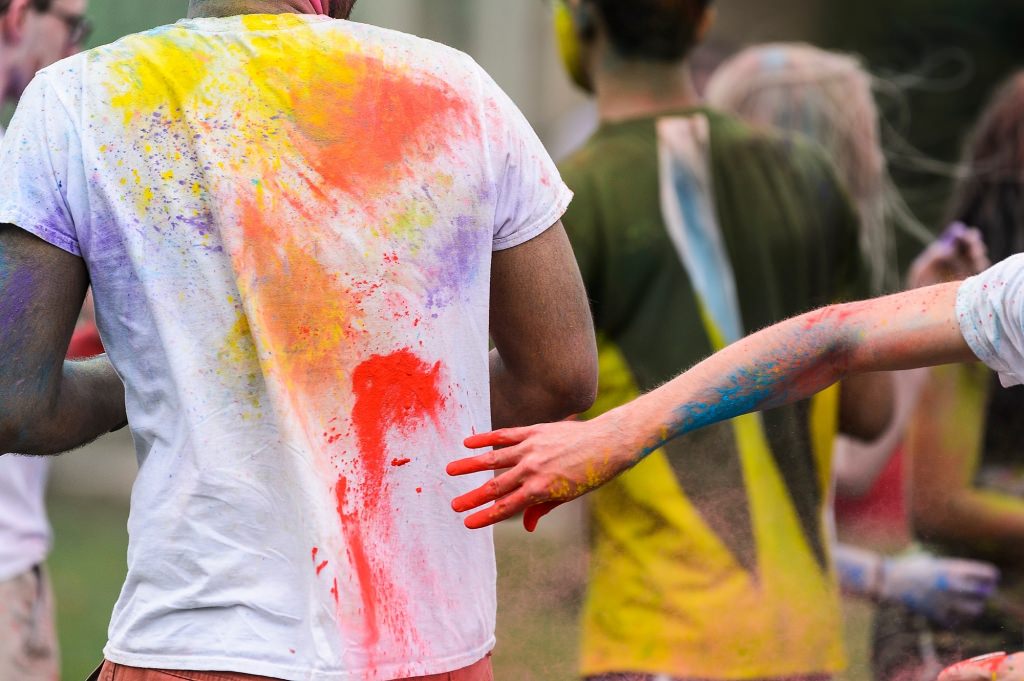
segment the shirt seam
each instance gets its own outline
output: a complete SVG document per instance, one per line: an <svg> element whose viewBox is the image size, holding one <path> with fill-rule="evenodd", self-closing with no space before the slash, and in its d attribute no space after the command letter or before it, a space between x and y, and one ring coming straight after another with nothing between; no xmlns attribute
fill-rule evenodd
<svg viewBox="0 0 1024 681"><path fill-rule="evenodd" d="M21 209L0 207L0 223L11 224L20 229L36 236L49 244L78 257L82 257L81 248L79 242L67 236L40 223L39 218L30 215Z"/></svg>

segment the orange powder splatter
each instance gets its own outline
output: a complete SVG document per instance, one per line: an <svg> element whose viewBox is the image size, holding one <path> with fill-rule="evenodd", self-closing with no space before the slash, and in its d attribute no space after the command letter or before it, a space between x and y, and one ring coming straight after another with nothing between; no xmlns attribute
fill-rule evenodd
<svg viewBox="0 0 1024 681"><path fill-rule="evenodd" d="M240 227L242 235L240 250L232 255L237 272L253 274L255 282L243 282L243 296L252 299L249 322L263 352L271 356L290 394L306 396L321 394L325 381L340 379L345 368L342 346L352 333L351 324L359 313L357 296L344 287L339 277L299 245L292 230L283 230L271 223L255 201L242 200L241 204Z"/></svg>
<svg viewBox="0 0 1024 681"><path fill-rule="evenodd" d="M284 106L280 107L296 127L292 142L328 187L371 200L393 182L412 175L411 159L427 155L444 146L449 136L474 134L476 127L470 104L447 85L421 73L418 66L385 63L383 55L369 53L357 42L337 35L325 43L311 37L309 57L297 57L293 41L264 40L247 69L262 93L274 93ZM288 83L291 90L282 91L281 84Z"/></svg>
<svg viewBox="0 0 1024 681"><path fill-rule="evenodd" d="M353 392L356 399L351 418L363 457L357 460L362 472L358 503L346 512L349 493L348 480L342 475L335 488L339 513L349 550L349 556L357 575L370 646L379 641L381 624L385 622L400 632L407 608L386 565L387 556L372 557L366 547L363 533L369 531L386 541L391 529L391 513L390 496L385 481L388 463L386 438L391 431L407 432L429 420L441 429L440 417L446 403L440 389L441 364L428 365L407 348L389 355L377 355L362 363L353 373Z"/></svg>

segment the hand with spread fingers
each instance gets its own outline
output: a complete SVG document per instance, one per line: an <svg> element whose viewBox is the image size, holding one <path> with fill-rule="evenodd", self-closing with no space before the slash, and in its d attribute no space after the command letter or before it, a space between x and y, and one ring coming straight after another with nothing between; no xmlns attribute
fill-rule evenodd
<svg viewBox="0 0 1024 681"><path fill-rule="evenodd" d="M451 463L447 468L449 474L455 476L488 471L503 471L485 485L456 499L452 506L456 512L472 511L492 502L491 506L468 517L464 524L471 529L480 529L525 512L524 524L531 533L541 518L555 508L600 486L632 466L642 458L640 450L612 420L603 417L587 422L569 421L536 426L501 430L468 438L464 445L470 449L501 447L485 454Z"/></svg>

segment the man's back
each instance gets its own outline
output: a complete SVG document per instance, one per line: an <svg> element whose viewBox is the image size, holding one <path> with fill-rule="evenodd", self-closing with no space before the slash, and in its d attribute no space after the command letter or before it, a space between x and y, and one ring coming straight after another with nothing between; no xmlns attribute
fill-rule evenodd
<svg viewBox="0 0 1024 681"><path fill-rule="evenodd" d="M810 149L752 130L734 119L700 109L604 125L590 143L561 167L577 198L565 218L592 300L601 342L601 388L597 411L605 411L663 383L731 339L714 298L734 284L741 332L750 332L814 306L856 294L860 280L855 222L826 164ZM594 675L619 671L662 673L681 678L761 678L828 673L842 667L839 614L826 551L822 515L830 466L828 441L836 427L835 393L824 401L723 424L673 444L593 494L594 548L589 599L584 617L583 672ZM702 246L701 236L720 239L729 265L724 272L710 270L710 255L691 263L686 256ZM666 183L670 142L682 129L686 172ZM666 204L678 208L679 232L667 217ZM702 275L713 285L705 291L699 286Z"/></svg>
<svg viewBox="0 0 1024 681"><path fill-rule="evenodd" d="M15 117L1 162L16 171L4 181L0 218L86 259L96 296L98 320L109 355L124 380L140 465L130 523L129 576L112 621L108 660L137 667L235 670L286 679L395 678L448 671L475 663L494 645L493 556L490 535L464 532L448 501L474 484L450 481L442 473L465 434L489 428L487 336L491 252L522 244L557 222L570 197L532 132L504 95L467 57L427 41L323 17L285 14L193 20L129 38L64 62L40 76L26 95L42 120Z"/></svg>

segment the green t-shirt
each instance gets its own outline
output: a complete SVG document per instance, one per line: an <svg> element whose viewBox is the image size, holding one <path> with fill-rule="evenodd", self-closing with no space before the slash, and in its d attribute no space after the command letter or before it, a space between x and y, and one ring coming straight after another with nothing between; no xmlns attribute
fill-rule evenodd
<svg viewBox="0 0 1024 681"><path fill-rule="evenodd" d="M709 679L760 678L837 672L844 666L837 599L823 524L838 399L834 390L816 407L808 402L713 427L680 439L593 495L593 557L590 590L584 620L583 673L640 672ZM856 217L826 158L811 145L753 129L736 119L702 108L667 116L604 125L585 146L562 165L562 175L576 196L564 219L588 289L601 342L601 386L597 411L604 411L661 384L708 356L718 346L662 214L658 125L667 118L702 116L707 119L711 202L733 272L743 329L750 332L820 305L866 295L868 278L861 261Z"/></svg>

